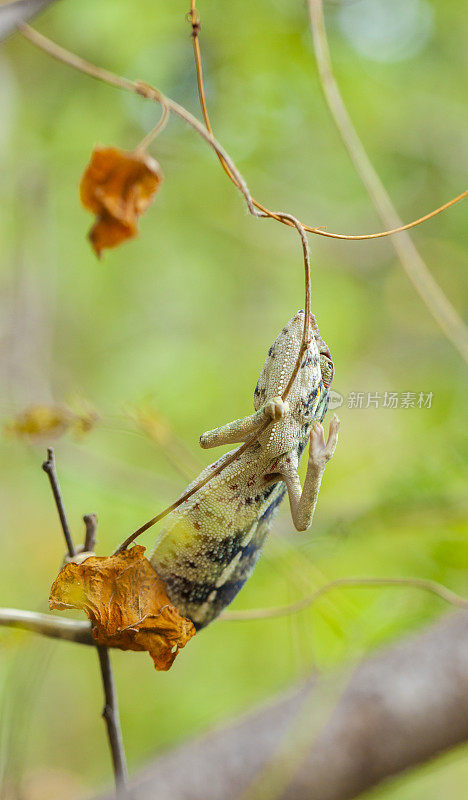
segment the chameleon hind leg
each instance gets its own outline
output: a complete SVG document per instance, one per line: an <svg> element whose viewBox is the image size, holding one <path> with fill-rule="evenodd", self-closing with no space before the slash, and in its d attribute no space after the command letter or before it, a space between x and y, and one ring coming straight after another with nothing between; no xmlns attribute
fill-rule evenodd
<svg viewBox="0 0 468 800"><path fill-rule="evenodd" d="M298 531L307 530L311 525L326 464L332 458L337 444L340 421L335 414L330 423L329 435L326 443L323 428L320 423L315 423L310 436L309 456L306 476L302 490L297 470L297 464L291 459L280 472L287 487L293 523Z"/></svg>
<svg viewBox="0 0 468 800"><path fill-rule="evenodd" d="M266 419L273 421L279 421L288 413L289 409L288 403L283 401L280 396L273 398L265 403L258 411L253 414L233 421L225 425L204 433L200 437L200 446L205 449L222 445L243 442L260 427Z"/></svg>

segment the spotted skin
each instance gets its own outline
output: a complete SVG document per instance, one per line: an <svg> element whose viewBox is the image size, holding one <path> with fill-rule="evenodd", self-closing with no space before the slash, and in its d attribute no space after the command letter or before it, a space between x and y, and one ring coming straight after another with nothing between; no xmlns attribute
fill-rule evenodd
<svg viewBox="0 0 468 800"><path fill-rule="evenodd" d="M310 526L324 468L335 449L339 424L336 418L332 420L329 439L325 442L321 422L326 412L328 391L333 374L333 364L327 347L321 338L314 317L310 331L310 341L298 373L285 403L281 398L298 357L304 325L304 312L298 311L285 326L269 350L254 393L254 414L201 435L200 443L203 448L245 441L267 419L272 423L243 453L172 513L160 534L150 558L153 567L165 581L170 599L182 614L191 619L197 628L205 627L232 601L252 572L282 500L288 493L294 525L301 531ZM302 490L297 473L300 458L310 439L307 476ZM188 488L208 476L231 455L232 451L207 467Z"/></svg>

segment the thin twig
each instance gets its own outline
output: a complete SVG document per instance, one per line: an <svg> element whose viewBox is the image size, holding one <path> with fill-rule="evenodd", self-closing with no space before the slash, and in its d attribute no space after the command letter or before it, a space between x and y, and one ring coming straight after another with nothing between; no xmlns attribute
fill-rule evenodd
<svg viewBox="0 0 468 800"><path fill-rule="evenodd" d="M282 219L289 219L296 228L300 237L302 246L304 265L305 301L304 320L303 334L298 356L295 365L283 394L282 399L286 399L293 385L302 362L303 357L310 343L311 303L311 286L310 263L310 255L307 237L303 226L296 218L291 215L278 212L278 216Z"/></svg>
<svg viewBox="0 0 468 800"><path fill-rule="evenodd" d="M292 227L293 223L283 215L283 219L252 198L244 179L230 156L210 132L210 128L203 125L181 105L163 95L160 91L146 83L129 80L110 71L96 66L58 45L25 23L17 27L24 37L56 59L96 79L125 90L133 92L167 107L194 128L215 150L220 160L228 169L229 176L244 196L250 213L258 217L257 209L266 215ZM302 224L306 231L329 238L349 240L365 240L385 237L416 226L430 219L468 196L468 190L465 191L441 206L418 219L394 229L368 234L347 235L329 232L321 227L314 227Z"/></svg>
<svg viewBox="0 0 468 800"><path fill-rule="evenodd" d="M117 700L109 656L105 646L98 645L94 642L97 648L98 652L105 697L103 716L106 724L113 765L116 793L119 800L124 800L128 797L127 788L127 773L125 761L125 754L122 737ZM62 528L70 557L75 555L76 551L68 524L64 508L55 467L55 460L53 448L48 448L47 452L48 456L42 467L48 476L62 525ZM97 520L96 515L86 515L84 519L86 527L85 546L88 541L95 545L96 537ZM47 615L40 615L44 618L39 620L46 629L48 624ZM68 629L62 626L62 632ZM87 629L90 634L90 626L88 625ZM62 620L56 622L70 622ZM23 618L23 627L26 622ZM34 624L31 618L30 625ZM44 635L53 635L51 632ZM59 626L54 630L60 630ZM43 632L36 628L37 632ZM71 631L70 626L67 631Z"/></svg>
<svg viewBox="0 0 468 800"><path fill-rule="evenodd" d="M55 458L53 448L48 448L47 453L47 460L42 464L42 468L49 478L51 488L58 513L69 556L72 558L76 555L76 550L72 538L65 511L61 494L55 467Z"/></svg>
<svg viewBox="0 0 468 800"><path fill-rule="evenodd" d="M262 609L253 609L242 611L226 611L219 617L225 621L240 621L276 618L297 613L313 605L319 598L337 588L343 587L358 588L387 587L406 587L420 589L432 593L451 605L468 610L468 599L457 594L438 582L428 579L404 577L400 578L365 578L341 578L331 581L305 597L294 603L286 605Z"/></svg>
<svg viewBox="0 0 468 800"><path fill-rule="evenodd" d="M324 19L322 0L308 0L308 5L316 59L322 89L331 114L354 166L380 217L385 225L401 231L407 230L408 226L403 226L390 198L371 162L348 113L333 72ZM392 239L392 244L407 275L422 300L447 337L458 350L464 359L468 362L468 330L455 309L432 276L407 232Z"/></svg>
<svg viewBox="0 0 468 800"><path fill-rule="evenodd" d="M83 520L85 524L85 538L83 547L85 552L94 552L95 547L96 543L97 533L97 516L94 512L83 516Z"/></svg>
<svg viewBox="0 0 468 800"><path fill-rule="evenodd" d="M63 619L50 615L41 613L8 608L0 608L0 626L7 626L32 632L51 638L65 640L88 645L95 645L95 641L92 635L90 622Z"/></svg>
<svg viewBox="0 0 468 800"><path fill-rule="evenodd" d="M108 648L98 644L97 648L104 690L105 702L102 715L106 723L109 743L112 756L117 798L124 800L129 797L127 789L128 778L124 748L118 708L118 702Z"/></svg>
<svg viewBox="0 0 468 800"><path fill-rule="evenodd" d="M468 189L436 209L405 225L398 219L398 225L384 231L368 234L356 234L352 235L333 233L326 230L321 227L312 227L302 223L303 228L307 231L315 234L331 238L357 241L371 239L383 238L412 228L430 219L468 196ZM192 26L192 38L200 103L203 116L207 129L213 133L208 112L204 85L199 36L201 26L199 13L197 9L195 0L191 0L191 8L187 16ZM286 216L278 214L268 209L252 197L252 204L267 216L285 224L291 225ZM233 183L237 185L234 175L230 172L229 165L218 155L224 170Z"/></svg>

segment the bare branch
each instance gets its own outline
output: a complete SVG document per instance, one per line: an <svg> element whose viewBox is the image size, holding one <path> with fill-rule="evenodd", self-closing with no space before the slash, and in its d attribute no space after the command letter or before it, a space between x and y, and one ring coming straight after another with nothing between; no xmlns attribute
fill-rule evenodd
<svg viewBox="0 0 468 800"><path fill-rule="evenodd" d="M102 715L106 723L109 743L113 761L113 765L116 784L117 798L124 800L129 797L127 789L127 770L124 747L118 708L118 702L108 648L104 646L97 646L105 698L105 702Z"/></svg>
<svg viewBox="0 0 468 800"><path fill-rule="evenodd" d="M237 800L312 800L348 800L411 767L428 760L468 739L468 612L461 612L443 619L425 631L384 649L361 662L350 675L347 670L334 681L329 678L311 681L228 727L219 729L161 756L135 777L132 789L133 800Z"/></svg>
<svg viewBox="0 0 468 800"><path fill-rule="evenodd" d="M85 524L85 531L86 529L84 544L83 546L84 552L93 552L95 549L97 534L97 516L94 512L83 516L83 520Z"/></svg>
<svg viewBox="0 0 468 800"><path fill-rule="evenodd" d="M64 507L55 467L55 458L53 448L48 448L47 453L47 460L42 464L42 468L49 478L51 488L59 517L69 556L72 558L76 555L76 549L73 542Z"/></svg>
<svg viewBox="0 0 468 800"><path fill-rule="evenodd" d="M95 641L92 635L90 622L63 619L47 614L8 608L0 608L0 626L6 626L40 634L47 637L95 646Z"/></svg>

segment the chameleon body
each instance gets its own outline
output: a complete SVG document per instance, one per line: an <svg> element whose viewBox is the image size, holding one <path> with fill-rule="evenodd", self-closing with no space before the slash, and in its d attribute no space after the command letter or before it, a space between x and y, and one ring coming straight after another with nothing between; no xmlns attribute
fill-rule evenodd
<svg viewBox="0 0 468 800"><path fill-rule="evenodd" d="M333 375L333 365L328 348L321 337L314 316L309 333L309 342L299 370L285 402L281 399L299 355L304 325L304 311L298 311L285 326L269 350L254 393L254 414L203 434L199 441L203 448L244 441L268 419L271 423L242 454L175 510L161 532L150 558L152 566L165 581L169 598L183 615L191 619L198 630L208 624L233 600L253 570L282 499L288 492L293 522L298 530L306 530L311 523L325 465L333 454L337 440L339 421L333 418L327 443L320 423L326 412L328 391ZM300 459L309 439L310 443L307 475L302 490L297 471ZM206 468L188 488L207 476L231 455L231 451Z"/></svg>

